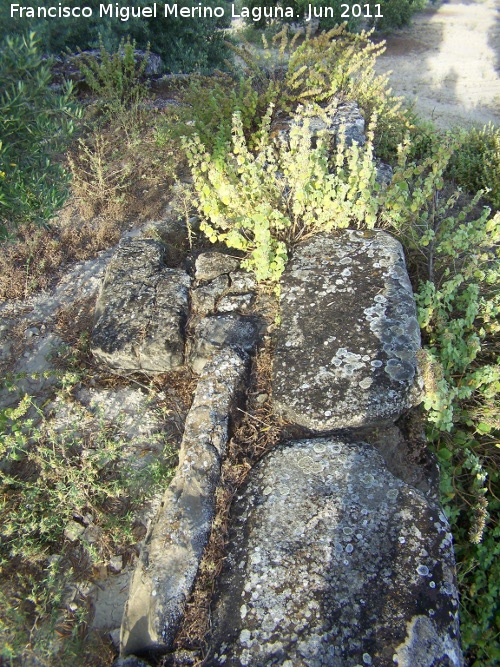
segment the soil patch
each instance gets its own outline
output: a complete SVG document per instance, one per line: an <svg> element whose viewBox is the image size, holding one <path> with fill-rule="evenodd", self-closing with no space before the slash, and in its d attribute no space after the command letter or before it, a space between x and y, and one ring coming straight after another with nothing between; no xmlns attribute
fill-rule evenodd
<svg viewBox="0 0 500 667"><path fill-rule="evenodd" d="M389 35L386 40L388 50L378 59L378 73L392 72L390 80L393 92L406 98L421 116L432 119L438 127L445 129L458 125L464 126L483 125L492 122L496 124L500 123L500 3L496 0L450 0L413 16L412 25Z"/></svg>

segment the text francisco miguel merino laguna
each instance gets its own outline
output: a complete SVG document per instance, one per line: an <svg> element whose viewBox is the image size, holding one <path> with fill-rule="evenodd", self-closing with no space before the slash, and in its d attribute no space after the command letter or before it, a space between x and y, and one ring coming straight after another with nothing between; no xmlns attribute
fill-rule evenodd
<svg viewBox="0 0 500 667"><path fill-rule="evenodd" d="M195 6L178 6L178 4L163 4L153 3L148 6L139 6L119 5L118 3L100 4L98 10L87 6L65 6L60 1L57 5L32 7L14 3L10 3L10 14L11 18L88 18L94 15L94 10L100 18L112 18L127 21L131 18L153 18L157 17L176 18L221 18L231 11L231 18L242 18L258 21L262 18L285 19L301 18L300 14L294 14L292 7L263 7L255 6L251 8L244 6L239 10L235 8L233 3L227 3L231 6L205 6L200 2ZM304 14L305 21L317 18L328 17L328 13L333 11L331 7L321 7L309 5Z"/></svg>

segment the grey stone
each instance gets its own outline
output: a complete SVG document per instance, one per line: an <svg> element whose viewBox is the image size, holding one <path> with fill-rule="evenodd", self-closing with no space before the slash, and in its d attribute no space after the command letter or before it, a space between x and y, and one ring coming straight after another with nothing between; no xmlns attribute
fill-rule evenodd
<svg viewBox="0 0 500 667"><path fill-rule="evenodd" d="M248 311L251 307L254 300L254 294L230 294L223 297L218 304L218 311L221 313L241 311L240 312Z"/></svg>
<svg viewBox="0 0 500 667"><path fill-rule="evenodd" d="M240 265L240 259L215 251L211 251L200 254L197 258L195 265L195 278L198 283L208 282L223 274L229 274L237 270Z"/></svg>
<svg viewBox="0 0 500 667"><path fill-rule="evenodd" d="M68 541L74 542L78 540L83 534L85 530L85 526L75 521L71 520L66 525L64 529L64 535L65 539L70 540Z"/></svg>
<svg viewBox="0 0 500 667"><path fill-rule="evenodd" d="M365 132L365 121L359 109L359 106L354 102L343 102L337 105L333 104L325 109L325 117L318 115L309 118L309 127L312 139L314 142L320 133L326 130L332 137L334 143L338 142L340 134L344 132L345 142L346 146L351 146L354 142L363 147L366 141ZM281 130L280 134L283 139L287 140L289 135L289 128L295 124L297 120L285 121L285 129Z"/></svg>
<svg viewBox="0 0 500 667"><path fill-rule="evenodd" d="M396 420L403 412L422 400L415 354L420 344L420 332L412 290L407 273L401 244L383 231L360 232L348 230L336 236L319 235L297 247L293 258L282 276L281 293L281 325L278 331L273 367L273 400L276 411L290 421L317 431L339 428L380 424Z"/></svg>
<svg viewBox="0 0 500 667"><path fill-rule="evenodd" d="M243 386L248 369L248 357L244 352L227 349L214 357L201 376L185 426L176 475L165 493L160 510L151 526L132 578L129 596L122 623L121 642L123 654L147 651L165 652L173 640L196 575L203 550L209 537L214 510L214 492L220 477L221 462L226 449L230 417Z"/></svg>
<svg viewBox="0 0 500 667"><path fill-rule="evenodd" d="M230 286L228 290L228 294L244 294L252 292L257 288L257 282L254 273L243 271L236 271L231 273L230 274Z"/></svg>
<svg viewBox="0 0 500 667"><path fill-rule="evenodd" d="M248 482L234 506L235 521L229 537L231 546L216 591L212 639L208 659L209 665L242 666L313 665L317 667L351 667L358 665L413 667L458 666L463 665L458 634L458 607L452 539L446 518L439 506L389 472L380 456L370 444L327 437L290 442L273 450L251 471Z"/></svg>
<svg viewBox="0 0 500 667"><path fill-rule="evenodd" d="M187 318L190 278L183 270L163 267L163 246L152 239L141 238L122 241L108 267L96 306L94 328L91 341L92 352L98 360L112 367L127 370L143 370L155 372L164 372L178 368L184 364L184 325Z"/></svg>
<svg viewBox="0 0 500 667"><path fill-rule="evenodd" d="M257 318L231 314L204 317L195 325L193 338L189 342L188 362L193 370L198 373L202 371L208 361L219 351L228 347L242 350L250 353L256 345L259 335L260 323Z"/></svg>
<svg viewBox="0 0 500 667"><path fill-rule="evenodd" d="M201 286L193 290L191 294L191 305L194 312L201 316L215 313L218 301L226 292L229 286L229 276L224 274L215 278L208 283Z"/></svg>
<svg viewBox="0 0 500 667"><path fill-rule="evenodd" d="M108 562L108 567L110 571L111 572L115 574L121 572L123 568L123 556L121 555L118 555L111 557L109 561Z"/></svg>

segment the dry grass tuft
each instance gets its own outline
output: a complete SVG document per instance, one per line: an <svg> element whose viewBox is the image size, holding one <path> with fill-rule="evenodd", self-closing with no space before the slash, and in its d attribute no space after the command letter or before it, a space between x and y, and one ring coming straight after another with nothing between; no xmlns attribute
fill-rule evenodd
<svg viewBox="0 0 500 667"><path fill-rule="evenodd" d="M22 299L37 291L46 290L60 278L69 263L90 259L96 256L99 252L115 245L120 240L121 228L108 219L94 222L73 223L61 229L42 229L31 226L19 229L13 242L4 244L0 258L0 300Z"/></svg>

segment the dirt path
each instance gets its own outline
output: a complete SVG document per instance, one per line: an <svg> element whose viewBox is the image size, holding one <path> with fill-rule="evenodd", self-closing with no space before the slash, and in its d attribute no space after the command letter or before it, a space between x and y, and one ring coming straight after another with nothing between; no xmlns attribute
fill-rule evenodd
<svg viewBox="0 0 500 667"><path fill-rule="evenodd" d="M410 27L396 32L387 38L387 51L379 58L378 72L386 72L392 69L391 84L394 92L415 102L416 109L422 117L431 118L440 127L483 125L490 121L500 125L500 0L448 0L415 16Z"/></svg>

